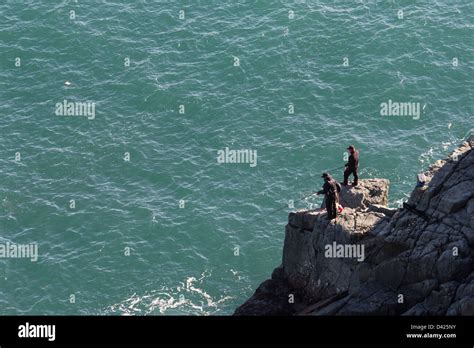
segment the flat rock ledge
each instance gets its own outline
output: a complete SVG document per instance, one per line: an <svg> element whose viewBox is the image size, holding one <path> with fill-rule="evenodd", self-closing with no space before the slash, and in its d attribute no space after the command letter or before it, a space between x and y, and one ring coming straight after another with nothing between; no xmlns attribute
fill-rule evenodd
<svg viewBox="0 0 474 348"><path fill-rule="evenodd" d="M436 162L424 173L428 183L423 187L414 189L405 207L400 209L388 209L389 180L383 179L362 179L357 187L347 186L341 191L341 201L345 209L335 221L327 222L325 210L300 210L290 213L285 230L282 264L273 271L271 278L261 284L250 299L236 309L234 315L474 315L474 154L472 150L474 139L472 135L447 158Z"/></svg>

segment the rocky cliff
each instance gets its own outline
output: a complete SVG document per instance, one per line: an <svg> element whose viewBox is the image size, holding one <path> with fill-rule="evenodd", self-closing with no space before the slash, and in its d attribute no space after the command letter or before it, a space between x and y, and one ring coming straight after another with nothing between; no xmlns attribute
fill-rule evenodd
<svg viewBox="0 0 474 348"><path fill-rule="evenodd" d="M345 209L335 221L327 222L324 210L303 210L291 212L286 227L282 264L274 270L271 278L260 285L252 297L235 311L235 315L466 315L474 315L474 154L472 150L474 140L472 136L444 160L438 161L425 172L426 185L414 189L406 205L400 209L387 208L389 181L382 179L362 180L358 187L345 187L341 193L341 201Z"/></svg>

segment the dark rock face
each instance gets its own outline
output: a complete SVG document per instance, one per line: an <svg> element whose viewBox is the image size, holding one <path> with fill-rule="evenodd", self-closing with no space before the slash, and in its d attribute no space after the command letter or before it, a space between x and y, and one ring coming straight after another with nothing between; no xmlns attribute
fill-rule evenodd
<svg viewBox="0 0 474 348"><path fill-rule="evenodd" d="M405 208L396 210L387 208L389 181L382 179L361 180L357 187L345 186L341 193L341 201L345 209L335 222L326 220L324 210L290 212L285 234L282 263L273 273L272 278L262 283L253 296L235 311L235 315L443 315L474 315L474 153L472 149L474 138L470 137L449 158L437 162L426 171L427 185L412 192Z"/></svg>

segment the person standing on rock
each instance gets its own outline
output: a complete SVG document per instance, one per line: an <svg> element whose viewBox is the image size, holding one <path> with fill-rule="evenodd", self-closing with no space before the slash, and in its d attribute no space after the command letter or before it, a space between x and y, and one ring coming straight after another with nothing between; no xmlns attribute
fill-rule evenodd
<svg viewBox="0 0 474 348"><path fill-rule="evenodd" d="M353 182L353 186L357 186L358 184L358 175L359 155L359 151L355 149L354 145L350 145L347 149L350 155L348 161L349 162L345 164L344 178L343 185L347 186L348 184L348 179L351 174L352 174L354 178Z"/></svg>
<svg viewBox="0 0 474 348"><path fill-rule="evenodd" d="M317 194L325 194L325 203L327 214L326 220L330 220L337 218L337 213L338 193L340 189L337 182L333 179L331 175L327 173L323 173L322 177L325 181L322 190L318 191Z"/></svg>

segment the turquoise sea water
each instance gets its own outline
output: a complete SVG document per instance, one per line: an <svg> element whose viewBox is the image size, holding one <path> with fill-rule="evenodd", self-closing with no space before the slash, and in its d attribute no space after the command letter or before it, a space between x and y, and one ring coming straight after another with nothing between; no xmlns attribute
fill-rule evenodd
<svg viewBox="0 0 474 348"><path fill-rule="evenodd" d="M91 314L96 315L231 314L280 263L288 209L269 214L281 206L321 187L320 172L344 165L344 149L353 142L361 151L361 178L383 177L391 180L390 204L396 206L413 188L416 173L451 151L472 128L474 109L474 3L470 1L173 1L3 1L0 6L0 243L38 243L39 258L36 263L26 259L0 259L0 314ZM55 105L65 100L95 102L95 119L55 115ZM217 151L225 148L257 150L258 165L217 163ZM421 103L421 117L380 116L380 104L388 101ZM295 204L297 208L320 202L313 198ZM342 180L341 171L332 174Z"/></svg>

